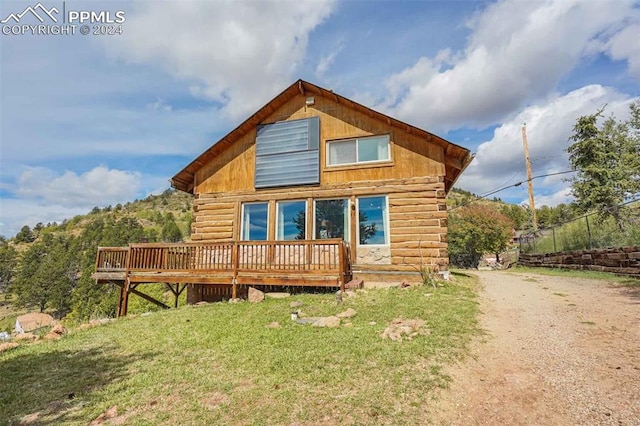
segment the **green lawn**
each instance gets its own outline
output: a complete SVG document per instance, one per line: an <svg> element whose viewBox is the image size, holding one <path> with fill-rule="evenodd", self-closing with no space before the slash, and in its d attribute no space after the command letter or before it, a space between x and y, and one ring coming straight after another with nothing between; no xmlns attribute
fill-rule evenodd
<svg viewBox="0 0 640 426"><path fill-rule="evenodd" d="M434 399L434 389L447 386L449 378L442 371L442 366L466 355L470 341L477 332L476 278L457 274L454 281L436 289L428 287L364 291L337 306L334 294L302 295L280 300L270 299L256 305L220 303L197 307L189 307L121 320L89 330L77 330L58 341L28 344L0 354L0 424L16 424L27 419L39 423L87 424L113 406L117 406L117 424L415 424L426 424ZM303 301L302 311L309 316L334 314L351 307L358 312L348 326L330 329L295 324L290 318L290 301ZM380 336L388 323L395 318L423 318L431 334L400 342L383 340ZM274 320L282 325L278 328L266 327Z"/></svg>

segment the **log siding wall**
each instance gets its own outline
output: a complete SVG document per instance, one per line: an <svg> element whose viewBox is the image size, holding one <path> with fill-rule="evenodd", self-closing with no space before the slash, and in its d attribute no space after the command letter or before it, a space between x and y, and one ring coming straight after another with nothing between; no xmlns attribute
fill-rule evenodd
<svg viewBox="0 0 640 426"><path fill-rule="evenodd" d="M358 196L387 195L389 204L389 223L391 264L363 265L372 270L390 270L415 272L421 264L436 265L445 270L448 264L446 195L443 176L368 181L328 184L321 187L297 187L281 189L224 193L207 193L197 194L194 203L194 220L192 224L192 241L231 241L240 237L240 213L242 203L253 202L269 202L270 211L275 211L276 201L307 199L307 228L312 227L313 207L311 200L338 198L349 198L353 207ZM275 234L275 215L270 215L268 232L271 240ZM351 209L352 222L351 242L355 241L355 210ZM355 262L356 250L352 245L352 255ZM307 229L307 238L312 238L311 229Z"/></svg>

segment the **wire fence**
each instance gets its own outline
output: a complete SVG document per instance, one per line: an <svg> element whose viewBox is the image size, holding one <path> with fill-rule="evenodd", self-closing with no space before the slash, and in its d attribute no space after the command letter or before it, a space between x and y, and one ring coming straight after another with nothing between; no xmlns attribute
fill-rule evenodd
<svg viewBox="0 0 640 426"><path fill-rule="evenodd" d="M584 215L551 227L547 227L534 232L523 233L517 237L522 253L554 253L581 250L588 250L601 248L635 246L640 245L640 205L634 204L628 211L622 228L612 217L602 220L594 213ZM621 204L618 207L637 202L639 200L635 199Z"/></svg>

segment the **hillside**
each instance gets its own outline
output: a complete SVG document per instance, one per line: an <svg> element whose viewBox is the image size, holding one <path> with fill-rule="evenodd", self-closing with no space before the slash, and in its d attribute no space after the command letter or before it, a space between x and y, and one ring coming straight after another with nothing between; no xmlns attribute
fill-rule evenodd
<svg viewBox="0 0 640 426"><path fill-rule="evenodd" d="M76 216L61 223L37 224L33 229L23 228L18 234L10 239L17 249L21 251L25 249L29 243L37 241L39 237L49 233L55 235L64 235L77 237L81 235L88 225L98 220L109 221L118 221L125 218L134 219L143 227L146 240L150 242L161 241L162 228L166 221L167 215L172 215L184 240L188 239L190 232L190 225L193 218L192 209L193 196L183 192L169 189L158 195L151 195L144 199L102 208L96 207L86 214ZM27 230L32 234L24 236Z"/></svg>
<svg viewBox="0 0 640 426"><path fill-rule="evenodd" d="M447 386L448 378L442 367L466 355L471 338L478 332L477 323L476 278L458 274L454 281L436 289L424 287L358 290L337 306L334 294L305 294L285 299L268 299L260 303L222 303L194 306L112 321L92 329L76 328L59 340L28 343L0 354L0 424L88 424L100 417L105 424L396 424L428 424L438 389ZM298 302L307 317L334 315L353 309L356 316L342 319L339 328L324 328L296 323L290 319L292 301ZM417 320L400 341L382 338L383 333L397 318Z"/></svg>

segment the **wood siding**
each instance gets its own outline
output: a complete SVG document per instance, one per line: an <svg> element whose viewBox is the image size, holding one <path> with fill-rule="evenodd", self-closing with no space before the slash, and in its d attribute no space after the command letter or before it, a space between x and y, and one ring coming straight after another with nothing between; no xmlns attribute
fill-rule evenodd
<svg viewBox="0 0 640 426"><path fill-rule="evenodd" d="M392 265L354 265L354 269L409 271L417 271L421 265L437 265L442 268L446 268L448 258L446 237L447 231L447 219L444 180L442 176L378 180L364 180L336 183L325 183L320 188L316 186L273 189L257 191L250 189L231 192L198 193L194 202L194 220L192 226L192 241L231 241L240 237L240 212L242 203L251 202L269 202L271 214L268 233L272 239L276 232L273 228L275 205L275 201L307 199L308 203L307 226L307 237L311 237L312 215L312 200L332 198L349 198L353 204L357 196L387 195L389 200L390 256ZM355 226L352 225L351 242L355 241ZM355 210L352 210L352 224L355 224ZM352 250L352 256L355 256L356 250Z"/></svg>
<svg viewBox="0 0 640 426"><path fill-rule="evenodd" d="M444 148L440 145L420 138L349 108L332 100L315 95L315 105L309 106L305 104L306 96L298 95L288 103L275 111L260 124L266 124L286 120L301 119L316 116L320 116L320 144L321 172L320 187L343 182L399 179L420 176L445 176ZM255 143L256 131L249 132L239 140L205 165L195 174L194 194L226 192L254 191L255 151ZM347 167L326 167L326 141L375 135L389 134L391 142L391 162Z"/></svg>

